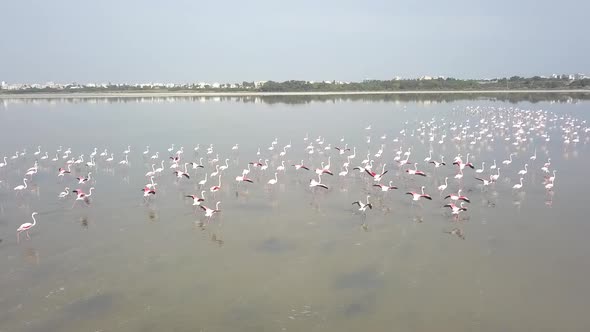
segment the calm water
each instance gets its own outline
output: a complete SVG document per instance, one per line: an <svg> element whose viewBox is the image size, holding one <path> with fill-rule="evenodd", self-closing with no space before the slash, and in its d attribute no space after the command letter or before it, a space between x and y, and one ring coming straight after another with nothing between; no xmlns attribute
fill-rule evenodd
<svg viewBox="0 0 590 332"><path fill-rule="evenodd" d="M377 99L291 99L262 102L227 99L94 102L38 102L6 103L0 109L0 157L8 156L8 164L0 172L0 331L491 331L588 331L590 255L586 166L590 161L584 120L590 117L590 101L517 103L487 100L392 101ZM218 154L220 166L229 157L229 168L222 174L222 190L216 194L206 193L206 206L221 200L221 210L205 228L199 225L205 218L184 195L201 193L197 183L216 168L206 161ZM57 178L57 170L67 160L51 161L58 147L71 148L73 158L106 148L116 156L111 165L98 157L96 168L72 167L75 176L94 173L94 183L78 185L72 176ZM462 182L454 179L458 168L450 163L457 154L470 157L476 168L496 162L502 169L498 183L482 190L473 170L466 168ZM454 222L436 188L449 176L448 194L460 188L472 200L458 222ZM365 159L369 149L377 171L387 163L383 184L391 181L401 188L384 194L374 189L368 175L351 170ZM173 178L167 148L184 146L183 163L204 158L205 169L191 170L191 180ZM165 170L157 180L157 195L146 204L140 190L147 181L144 174L152 168L149 157L157 151L165 161ZM514 146L515 125L524 117L524 110L547 111L546 131L552 140L546 142L541 128L532 129L533 120L524 120L526 141ZM334 176L321 177L330 190L308 188L314 172L296 171L290 166L301 161L315 169L330 156ZM16 196L12 188L22 183L23 174L33 165L38 144L49 153L26 190ZM400 145L428 176L410 177L393 160ZM90 206L56 197L65 188L95 188ZM243 183L237 189L235 179L251 161L270 159L268 171L251 170L255 184ZM337 176L346 157L324 147L346 145L357 150L347 177ZM546 193L542 167L548 157L557 173L554 192ZM17 245L15 229L38 210L37 225ZM575 117L580 143L563 144L562 127ZM422 184L434 199L412 205L405 191L418 190ZM364 218L350 203L364 199L368 192L374 205ZM437 161L444 154L447 165L437 169L423 162L431 146ZM287 169L273 188L265 184L283 159ZM512 192L525 162L529 164L522 191ZM490 128L474 145L469 135L484 128ZM130 144L129 166L117 165ZM453 142L452 137L467 126L465 139ZM461 228L466 240L443 232ZM516 154L510 166L500 164L512 151ZM289 141L293 146L282 159L278 154ZM11 161L10 156L25 148L27 155ZM304 149L312 142L316 148L312 156ZM216 177L208 180L205 190L218 182ZM267 150L276 137L279 141L274 151ZM494 115L506 128L492 125ZM213 143L214 153L206 155L208 145ZM383 143L382 157L373 157ZM315 142L319 135L326 141L322 146ZM142 153L148 144L151 148L147 158ZM437 143L444 132L447 136L442 144ZM424 137L417 128L428 128ZM537 149L537 160L528 159ZM239 142L239 151L230 149Z"/></svg>

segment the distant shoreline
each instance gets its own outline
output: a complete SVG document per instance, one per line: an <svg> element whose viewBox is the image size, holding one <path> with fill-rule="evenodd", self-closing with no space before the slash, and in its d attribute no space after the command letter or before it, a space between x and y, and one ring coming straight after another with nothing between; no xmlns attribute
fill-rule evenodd
<svg viewBox="0 0 590 332"><path fill-rule="evenodd" d="M570 90L456 90L448 90L440 91L434 90L422 91L418 90L410 91L344 91L338 92L334 91L324 92L250 92L246 91L240 92L139 92L95 92L73 93L33 93L11 94L0 94L0 99L74 99L78 98L82 99L87 98L124 98L145 97L149 98L158 97L245 97L251 96L256 97L279 96L329 96L370 95L417 95L424 94L428 95L437 94L479 94L483 95L498 94L515 94L519 93L542 94L570 94L575 93L590 94L590 90L584 89L572 89Z"/></svg>

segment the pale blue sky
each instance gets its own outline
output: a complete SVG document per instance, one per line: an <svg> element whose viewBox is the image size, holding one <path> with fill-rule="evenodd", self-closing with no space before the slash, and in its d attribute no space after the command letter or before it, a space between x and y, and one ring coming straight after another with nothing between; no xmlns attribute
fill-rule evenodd
<svg viewBox="0 0 590 332"><path fill-rule="evenodd" d="M251 1L137 1L111 0L89 1L56 0L52 1L7 0L0 3L0 22L3 31L0 36L0 80L11 82L101 82L172 81L177 82L305 79L310 80L361 80L367 78L387 79L395 76L414 77L427 74L469 78L583 72L590 75L590 36L587 23L590 11L590 1L507 0L489 1L460 0L352 1L343 0Z"/></svg>

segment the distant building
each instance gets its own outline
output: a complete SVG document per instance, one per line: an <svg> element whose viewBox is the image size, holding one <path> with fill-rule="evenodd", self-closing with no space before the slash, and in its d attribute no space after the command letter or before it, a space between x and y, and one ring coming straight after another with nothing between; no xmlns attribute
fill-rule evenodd
<svg viewBox="0 0 590 332"><path fill-rule="evenodd" d="M258 88L265 84L268 81L255 81L254 84L255 88Z"/></svg>
<svg viewBox="0 0 590 332"><path fill-rule="evenodd" d="M586 77L585 75L581 73L578 73L573 75L575 80L585 79Z"/></svg>
<svg viewBox="0 0 590 332"><path fill-rule="evenodd" d="M1 81L0 85L0 89L6 89L7 87L7 83L5 81Z"/></svg>

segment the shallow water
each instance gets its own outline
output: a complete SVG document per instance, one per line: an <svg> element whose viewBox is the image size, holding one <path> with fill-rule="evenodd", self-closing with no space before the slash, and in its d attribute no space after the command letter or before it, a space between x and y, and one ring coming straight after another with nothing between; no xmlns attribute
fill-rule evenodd
<svg viewBox="0 0 590 332"><path fill-rule="evenodd" d="M590 303L589 266L585 262L589 254L585 164L590 161L584 120L590 117L589 102L565 103L509 103L487 100L432 102L385 101L378 99L315 101L300 97L300 103L281 103L280 97L271 103L244 102L240 99L175 100L168 102L65 103L53 102L10 104L0 107L0 157L7 155L9 164L0 171L0 331L357 331L361 330L442 331L588 331L590 317L584 313ZM56 172L66 161L51 162L59 145L73 150L72 157L107 148L116 155L113 165L98 157L94 183L77 185L72 176L59 179ZM222 174L222 192L205 194L207 207L221 201L220 212L208 223L184 195L200 193L197 183L216 168L205 161L219 153L220 166L229 157L229 169ZM525 136L535 139L515 147L502 139L513 134L521 110L544 110L557 117L546 125L552 141L546 142L535 130ZM450 165L456 154L470 154L476 169L496 159L502 173L499 183L483 190L468 168L461 183L454 179L457 167ZM484 137L475 144L451 141L450 123L470 125L469 134L480 120L494 116L504 115L508 128L492 130L494 143ZM460 188L472 200L459 222L454 222L435 188L450 176L448 194ZM155 197L146 203L141 192L152 161L142 155L146 145L166 159ZM365 157L369 149L377 171L387 162L384 184L390 180L401 189L383 193L376 191L367 175L352 171ZM167 150L173 142L176 150L184 146L183 162L204 160L206 168L191 172L191 180L173 178ZM308 189L314 172L296 171L290 166L301 161L315 168L330 157L334 175L321 178L331 189ZM410 178L392 159L400 145L428 174L427 178ZM37 144L50 153L25 191L16 196L12 188L22 183L23 174L34 163ZM269 171L249 173L256 183L236 185L234 178L247 166L247 162L269 158ZM94 189L90 206L56 198L64 187ZM448 133L443 145L421 138L416 129L431 119ZM338 176L345 158L324 146L340 146L357 147L348 177ZM570 118L578 118L580 143L563 144L561 127ZM541 168L549 156L557 174L554 192L546 193ZM290 140L293 147L284 158L287 170L272 189L266 183L282 160L279 153ZM17 245L15 229L38 210L38 224ZM412 205L405 191L419 190L422 184L434 199ZM364 199L368 192L374 205L364 218L350 203ZM422 162L432 145L434 160L443 154L448 165L437 169ZM525 162L530 165L522 190L514 194L511 188ZM129 144L129 167L116 164ZM465 241L445 232L457 227L464 231ZM512 152L518 152L510 166L500 164ZM75 176L87 174L88 167L73 167ZM312 140L317 149L311 156L304 149ZM26 148L26 156L11 161L10 156ZM320 134L326 140L321 149L315 141ZM274 138L279 140L274 151L267 150ZM382 158L372 156L385 144ZM210 143L215 147L212 156L205 153ZM209 179L204 189L217 183L217 179ZM537 160L528 159L537 148ZM192 150L200 143L198 155ZM230 150L238 142L239 151Z"/></svg>

